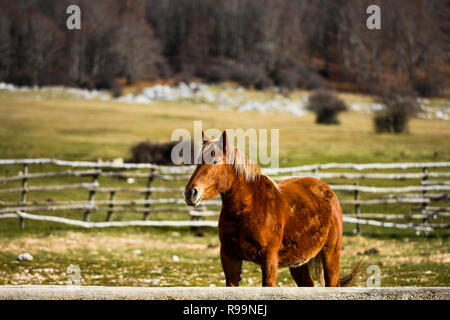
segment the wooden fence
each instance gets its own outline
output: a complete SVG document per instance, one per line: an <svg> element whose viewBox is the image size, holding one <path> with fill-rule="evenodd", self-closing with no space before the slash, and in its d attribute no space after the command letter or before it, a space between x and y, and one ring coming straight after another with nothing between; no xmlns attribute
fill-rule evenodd
<svg viewBox="0 0 450 320"><path fill-rule="evenodd" d="M5 175L0 178L0 184L7 187L0 188L0 219L16 218L23 229L25 220L35 220L56 222L88 228L128 226L165 226L216 227L221 203L220 198L203 201L202 206L193 209L185 204L183 198L184 186L193 170L193 166L175 167L128 163L67 161L54 159L12 159L0 161L0 171ZM440 228L448 228L450 189L450 172L446 171L450 166L450 162L359 164L337 163L262 170L276 181L293 176L313 176L327 181L338 194L344 208L344 222L356 224L355 232L359 232L362 224L428 232ZM56 195L60 192L71 192L77 190L86 190L86 200L60 200L48 199L29 200L27 196L50 192ZM378 205L383 207L409 204L407 212L369 212L362 212L361 207ZM383 186L359 185L365 180L374 185L378 181L392 182L397 181L415 181L414 185L407 185L388 187ZM42 212L55 212L72 211L81 212L80 220L53 215L42 215ZM150 219L156 213L174 213L187 216L190 220L171 219ZM112 221L119 213L121 218L128 213L142 213L141 220ZM51 185L42 182L76 178L76 183ZM133 195L133 199L118 199L118 195ZM15 170L20 170L17 175L4 174ZM43 166L51 170L62 169L57 171L42 171ZM333 183L333 181L350 181L354 183ZM105 213L103 221L99 221L101 212ZM400 170L400 172L384 172L388 170ZM102 199L98 199L100 194L106 195ZM96 222L90 219L94 213ZM30 184L34 180L40 184ZM131 187L129 184L141 185ZM380 193L380 197L372 197ZM376 172L364 172L370 170Z"/></svg>

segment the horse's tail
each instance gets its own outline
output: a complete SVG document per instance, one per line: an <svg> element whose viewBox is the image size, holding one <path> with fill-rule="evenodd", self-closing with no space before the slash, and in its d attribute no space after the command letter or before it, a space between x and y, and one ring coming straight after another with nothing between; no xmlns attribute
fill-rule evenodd
<svg viewBox="0 0 450 320"><path fill-rule="evenodd" d="M363 260L362 257L359 261L354 264L351 272L347 275L339 279L340 281L340 286L342 287L351 286L356 280L362 272L363 268L363 263L362 265Z"/></svg>
<svg viewBox="0 0 450 320"><path fill-rule="evenodd" d="M308 262L308 266L312 272L314 270L316 277L316 281L321 285L319 286L325 287L325 283L323 265L322 259L320 254L318 254ZM351 272L347 275L339 279L341 287L351 286L357 279L361 274L363 270L363 261L362 257L359 261L354 264Z"/></svg>
<svg viewBox="0 0 450 320"><path fill-rule="evenodd" d="M313 269L315 272L317 282L321 285L319 286L325 287L325 281L324 276L322 259L320 254L318 254L308 262L308 266L312 272Z"/></svg>

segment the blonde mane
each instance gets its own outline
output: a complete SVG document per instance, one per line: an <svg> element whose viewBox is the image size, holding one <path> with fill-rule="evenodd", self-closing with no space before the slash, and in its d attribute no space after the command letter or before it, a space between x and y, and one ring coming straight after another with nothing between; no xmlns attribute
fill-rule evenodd
<svg viewBox="0 0 450 320"><path fill-rule="evenodd" d="M249 159L244 153L240 152L237 148L233 147L233 151L232 153L233 159L232 163L235 171L238 175L242 174L247 182L251 182L257 180L261 175L261 170L258 165Z"/></svg>
<svg viewBox="0 0 450 320"><path fill-rule="evenodd" d="M236 175L242 174L247 182L251 182L257 180L262 176L266 177L273 185L277 191L281 192L278 184L265 174L262 174L260 167L255 163L248 158L245 154L241 152L235 147L233 147L233 153L232 151L233 161L233 165Z"/></svg>
<svg viewBox="0 0 450 320"><path fill-rule="evenodd" d="M257 180L261 175L261 171L258 165L252 161L243 153L239 151L235 146L229 145L231 152L227 152L227 156L226 163L232 165L234 169L236 175L243 175L246 181L251 182ZM213 148L217 151L221 148L219 140L211 140L213 141L206 142L203 146L203 152L209 153L213 150L210 149Z"/></svg>
<svg viewBox="0 0 450 320"><path fill-rule="evenodd" d="M266 175L262 174L260 167L252 161L243 153L238 149L232 145L228 145L229 148L231 148L231 152L228 152L227 155L226 163L232 165L234 169L236 176L243 175L247 182L252 182L258 180L262 176L266 177L280 193L281 191L279 185ZM202 149L202 152L212 152L211 148L213 148L217 151L221 149L220 141L216 140L210 140L212 141L205 142Z"/></svg>

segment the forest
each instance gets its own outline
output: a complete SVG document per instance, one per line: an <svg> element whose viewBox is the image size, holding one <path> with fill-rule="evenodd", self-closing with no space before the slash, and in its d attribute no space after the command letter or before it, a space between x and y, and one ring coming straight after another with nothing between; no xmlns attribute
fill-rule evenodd
<svg viewBox="0 0 450 320"><path fill-rule="evenodd" d="M449 68L450 2L438 0L334 0L127 0L123 1L51 0L0 0L0 81L20 85L62 85L102 89L114 89L120 79L128 84L141 80L171 79L188 82L195 78L210 82L235 81L245 86L260 89L275 86L289 91L296 88L314 89L323 88L373 93L379 92L386 83L393 83L421 96L433 96L445 94L450 73ZM68 30L66 26L66 7L76 3L81 9L81 30ZM366 7L376 3L381 9L381 30L369 30L366 25L367 18Z"/></svg>

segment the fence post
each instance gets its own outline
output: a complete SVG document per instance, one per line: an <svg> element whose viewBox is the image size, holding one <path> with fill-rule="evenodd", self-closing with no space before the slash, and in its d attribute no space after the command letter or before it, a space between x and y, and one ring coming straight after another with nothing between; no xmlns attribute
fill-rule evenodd
<svg viewBox="0 0 450 320"><path fill-rule="evenodd" d="M148 219L150 212L150 203L146 203L150 200L151 193L150 189L153 181L154 179L154 174L155 170L153 167L150 171L150 173L147 182L147 189L148 189L145 194L145 200L146 202L144 206L145 210L144 212L143 219L144 221L148 220Z"/></svg>
<svg viewBox="0 0 450 320"><path fill-rule="evenodd" d="M359 193L359 189L355 188L354 193L355 206L355 210L356 218L359 219L360 219L360 212ZM355 234L360 234L361 230L360 229L360 224L358 221L356 224ZM354 183L355 187L356 187L358 186L358 183Z"/></svg>
<svg viewBox="0 0 450 320"><path fill-rule="evenodd" d="M24 164L23 167L23 177L22 182L21 201L21 207L22 207L26 206L27 184L28 168L28 164ZM19 217L19 223L20 229L24 229L24 219L23 217Z"/></svg>
<svg viewBox="0 0 450 320"><path fill-rule="evenodd" d="M191 231L195 232L195 235L198 236L203 236L203 231L202 227L192 226L190 227ZM204 217L200 215L196 215L196 216L191 215L191 221L199 221L204 220ZM206 211L206 207L202 205L193 208L194 211L202 212Z"/></svg>
<svg viewBox="0 0 450 320"><path fill-rule="evenodd" d="M110 199L109 197L110 204L109 202L107 214L106 221L111 221L112 216L113 212L114 204L113 202L115 197L115 191L111 191L110 194Z"/></svg>
<svg viewBox="0 0 450 320"><path fill-rule="evenodd" d="M423 167L422 172L423 170L423 174L421 182L421 186L424 186L424 182L427 181L428 178L427 173L427 167ZM425 202L422 203L422 208L423 210L426 209L427 203ZM425 190L423 190L422 193L423 198L425 198L427 191Z"/></svg>
<svg viewBox="0 0 450 320"><path fill-rule="evenodd" d="M96 185L93 189L89 190L88 202L90 206L94 204L94 199L96 191ZM90 219L91 209L87 209L85 212L84 219L85 222L88 222ZM93 177L92 182L93 184L98 185L98 174L94 174ZM95 168L98 170L99 170L99 168Z"/></svg>
<svg viewBox="0 0 450 320"><path fill-rule="evenodd" d="M428 173L427 167L423 167L422 170L423 174L421 182L421 186L425 186L424 184L425 180L426 182L428 178L427 172ZM422 208L421 212L425 214L427 207L427 202L423 202L422 204ZM423 198L425 199L427 192L426 190L423 190L422 193ZM424 224L428 224L428 217L427 217L422 221ZM424 231L424 236L426 236L428 235L428 231Z"/></svg>

